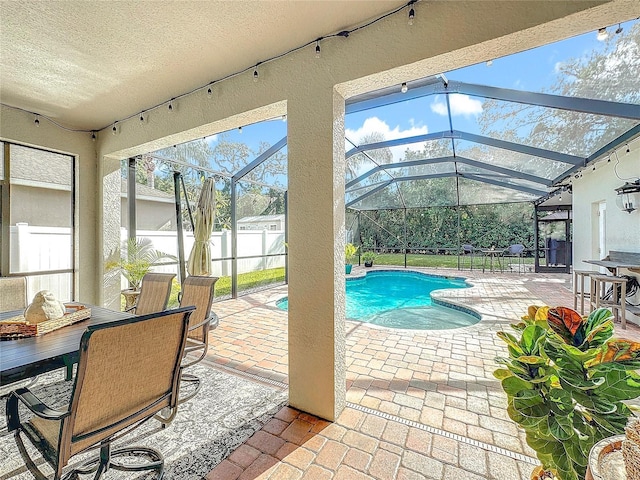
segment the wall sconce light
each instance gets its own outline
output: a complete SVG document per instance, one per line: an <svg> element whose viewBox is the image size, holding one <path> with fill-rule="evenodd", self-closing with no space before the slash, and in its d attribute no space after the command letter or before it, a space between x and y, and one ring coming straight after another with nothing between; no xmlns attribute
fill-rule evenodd
<svg viewBox="0 0 640 480"><path fill-rule="evenodd" d="M637 209L640 202L640 178L634 182L625 182L625 184L615 190L617 194L616 201L616 205L624 212L631 213Z"/></svg>

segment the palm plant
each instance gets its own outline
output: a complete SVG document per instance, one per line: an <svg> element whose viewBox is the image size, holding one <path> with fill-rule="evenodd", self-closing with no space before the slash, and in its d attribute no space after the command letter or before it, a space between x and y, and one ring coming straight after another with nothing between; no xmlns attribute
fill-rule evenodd
<svg viewBox="0 0 640 480"><path fill-rule="evenodd" d="M120 256L116 250L110 254L105 266L106 274L108 279L121 275L125 277L129 283L130 289L135 291L139 290L144 275L150 271L152 267L162 260L167 259L177 261L176 257L170 254L165 253L155 249L150 239L146 238L131 238L123 243Z"/></svg>

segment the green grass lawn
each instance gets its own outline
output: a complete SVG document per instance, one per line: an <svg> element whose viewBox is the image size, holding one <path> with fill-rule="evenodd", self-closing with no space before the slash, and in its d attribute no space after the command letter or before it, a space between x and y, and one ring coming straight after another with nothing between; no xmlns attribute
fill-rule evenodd
<svg viewBox="0 0 640 480"><path fill-rule="evenodd" d="M276 268L240 274L238 276L238 290L239 292L257 287L274 283L283 282L285 278L285 270L283 266ZM215 285L215 297L219 297L231 294L231 276L219 277L219 279Z"/></svg>
<svg viewBox="0 0 640 480"><path fill-rule="evenodd" d="M458 255L431 255L407 254L407 266L441 268L458 268ZM385 265L404 266L404 254L384 253L386 254L378 254L375 259L374 265ZM470 263L470 258L460 256L461 267L466 266L468 267ZM508 263L517 263L517 258L510 258L506 257L501 259L504 265ZM482 256L477 255L474 259L474 265L481 266L483 260ZM532 264L534 259L525 257L522 261L526 264Z"/></svg>

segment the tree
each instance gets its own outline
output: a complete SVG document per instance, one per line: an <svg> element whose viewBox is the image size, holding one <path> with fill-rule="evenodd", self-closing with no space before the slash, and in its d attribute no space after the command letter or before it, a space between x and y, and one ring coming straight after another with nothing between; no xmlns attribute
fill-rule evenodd
<svg viewBox="0 0 640 480"><path fill-rule="evenodd" d="M484 103L479 120L483 133L493 137L585 157L634 126L635 122L631 120L508 102L489 100ZM627 32L609 37L601 50L593 50L584 56L574 58L557 66L553 83L545 92L564 96L588 98L639 104L640 99L640 25L636 23ZM552 163L545 159L529 159L529 165L537 173L542 173L554 179Z"/></svg>

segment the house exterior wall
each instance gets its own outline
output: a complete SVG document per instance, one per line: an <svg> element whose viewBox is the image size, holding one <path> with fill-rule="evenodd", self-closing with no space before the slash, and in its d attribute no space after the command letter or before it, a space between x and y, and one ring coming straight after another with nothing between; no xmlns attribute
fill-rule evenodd
<svg viewBox="0 0 640 480"><path fill-rule="evenodd" d="M167 230L176 231L176 220L175 205L173 201L168 202L155 199L136 199L136 225L138 230ZM121 198L120 208L121 226L128 229L128 207L126 198Z"/></svg>
<svg viewBox="0 0 640 480"><path fill-rule="evenodd" d="M52 227L69 227L71 203L70 199L71 192L67 190L55 190L46 188L32 187L21 185L12 185L11 190L13 199L11 203L11 224L14 225L19 222L35 226Z"/></svg>
<svg viewBox="0 0 640 480"><path fill-rule="evenodd" d="M626 154L626 145L617 151L619 162L616 167L616 154L609 163L605 160L598 163L595 171L589 168L584 171L582 177L573 180L573 248L574 268L580 270L597 270L596 266L584 262L583 260L602 259L612 250L640 253L640 209L628 214L616 206L616 194L615 189L623 185L624 181L617 177L634 180L640 177L640 138L629 145L630 153ZM606 209L604 221L605 227L605 251L599 252L599 206L603 202ZM631 274L640 280L640 274L622 269L620 273ZM637 295L635 301L640 300Z"/></svg>

